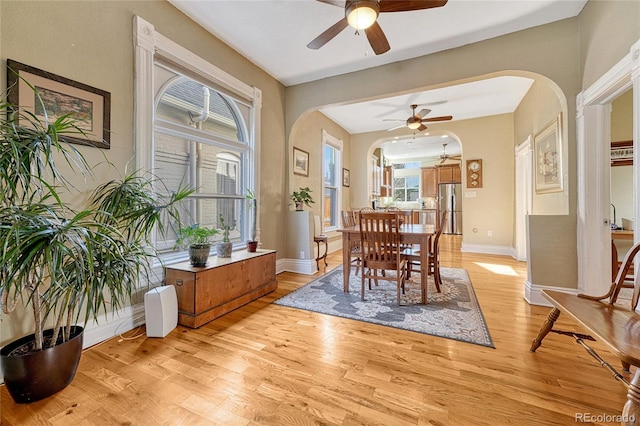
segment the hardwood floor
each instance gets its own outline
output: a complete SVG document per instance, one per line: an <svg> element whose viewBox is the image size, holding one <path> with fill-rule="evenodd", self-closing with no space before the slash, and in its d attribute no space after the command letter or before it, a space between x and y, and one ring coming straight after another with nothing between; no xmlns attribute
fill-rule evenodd
<svg viewBox="0 0 640 426"><path fill-rule="evenodd" d="M441 240L442 265L468 269L496 349L274 305L270 302L318 277L286 273L278 275L279 290L195 330L179 327L163 339L140 337L130 340L115 338L84 352L78 372L71 385L53 397L27 405L15 405L3 386L0 390L3 425L334 425L575 425L577 416L619 416L626 399L626 389L570 338L551 333L535 354L527 350L550 309L528 305L523 299L526 265L507 257L459 252L460 237L443 236ZM596 341L593 345L608 362L618 367L618 360ZM583 331L562 315L556 324L558 328ZM329 255L327 271L337 267L342 259L340 251Z"/></svg>

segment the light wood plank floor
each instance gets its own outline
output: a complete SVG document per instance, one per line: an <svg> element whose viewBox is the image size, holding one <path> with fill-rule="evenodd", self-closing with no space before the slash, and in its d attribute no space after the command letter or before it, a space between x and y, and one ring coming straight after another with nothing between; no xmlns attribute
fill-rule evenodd
<svg viewBox="0 0 640 426"><path fill-rule="evenodd" d="M626 398L626 389L570 338L551 333L535 355L527 350L550 309L528 305L523 299L526 265L508 257L460 253L460 237L442 236L442 265L467 268L492 336L496 349L278 306L269 302L317 278L289 273L279 274L279 290L196 330L179 327L163 339L137 338L129 341L116 338L85 351L76 378L70 386L51 398L27 405L14 405L3 386L1 390L2 425L394 425L575 425L576 415L619 415ZM601 344L594 344L603 357L616 366L620 364ZM556 325L567 330L580 330L563 315ZM330 254L328 271L340 265L341 252Z"/></svg>

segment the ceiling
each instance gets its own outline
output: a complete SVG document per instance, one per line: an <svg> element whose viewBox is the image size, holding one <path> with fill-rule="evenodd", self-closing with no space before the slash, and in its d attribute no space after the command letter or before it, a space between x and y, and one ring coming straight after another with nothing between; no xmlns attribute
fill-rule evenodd
<svg viewBox="0 0 640 426"><path fill-rule="evenodd" d="M430 54L575 16L580 13L587 0L449 0L444 7L410 12L381 13L378 22L389 42L392 50L380 56L373 53L364 34L356 35L349 26L319 50L311 50L305 45L345 16L341 8L313 0L169 0L174 6L285 85L289 86ZM322 107L321 111L351 134L383 130L398 126L403 121L384 121L389 119L406 120L411 114L410 104L428 107L431 111L427 117L451 115L457 120L513 112L533 82L529 79L505 76L487 80L347 105ZM406 128L395 132L416 149L427 150L413 153L416 157L439 155L442 151L442 139L408 132ZM446 153L456 154L456 144L451 140ZM397 156L407 156L401 151Z"/></svg>

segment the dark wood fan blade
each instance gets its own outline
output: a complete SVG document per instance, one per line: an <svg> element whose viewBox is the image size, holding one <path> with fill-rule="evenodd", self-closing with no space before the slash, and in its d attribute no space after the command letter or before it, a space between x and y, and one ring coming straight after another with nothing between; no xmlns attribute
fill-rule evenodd
<svg viewBox="0 0 640 426"><path fill-rule="evenodd" d="M380 26L376 21L368 28L364 30L371 46L375 54L378 55L382 54L390 50L390 46L386 37Z"/></svg>
<svg viewBox="0 0 640 426"><path fill-rule="evenodd" d="M307 47L311 49L319 49L331 40L336 36L348 26L348 22L346 18L343 18L335 24L326 30L308 44Z"/></svg>
<svg viewBox="0 0 640 426"><path fill-rule="evenodd" d="M422 118L429 114L431 111L431 110L427 108L423 108L423 109L419 111L416 115L420 116Z"/></svg>
<svg viewBox="0 0 640 426"><path fill-rule="evenodd" d="M343 0L316 0L316 1L327 4L343 8L345 7L345 1Z"/></svg>
<svg viewBox="0 0 640 426"><path fill-rule="evenodd" d="M447 121L452 120L452 116L439 116L441 117L424 118L420 121L425 122L430 122Z"/></svg>
<svg viewBox="0 0 640 426"><path fill-rule="evenodd" d="M428 127L423 124L421 124L420 127L419 126L417 130L419 131L423 131L427 129L427 128Z"/></svg>
<svg viewBox="0 0 640 426"><path fill-rule="evenodd" d="M398 12L418 10L441 7L447 3L447 0L380 0L380 12Z"/></svg>

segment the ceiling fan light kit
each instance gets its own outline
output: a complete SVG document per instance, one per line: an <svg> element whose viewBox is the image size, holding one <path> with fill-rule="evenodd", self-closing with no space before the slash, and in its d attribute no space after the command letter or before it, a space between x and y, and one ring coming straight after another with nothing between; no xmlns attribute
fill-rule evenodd
<svg viewBox="0 0 640 426"><path fill-rule="evenodd" d="M376 55L382 54L390 50L390 45L383 31L377 21L379 14L386 12L404 12L420 10L444 6L448 0L348 0L344 1L336 0L317 0L318 2L344 8L344 17L323 32L306 46L311 49L319 49L334 38L349 25L357 30L364 30L370 45Z"/></svg>
<svg viewBox="0 0 640 426"><path fill-rule="evenodd" d="M357 1L357 0L350 3L348 1L345 10L345 14L349 25L357 30L363 30L368 28L373 25L376 21L379 14L379 5L377 1L373 0L365 0Z"/></svg>

